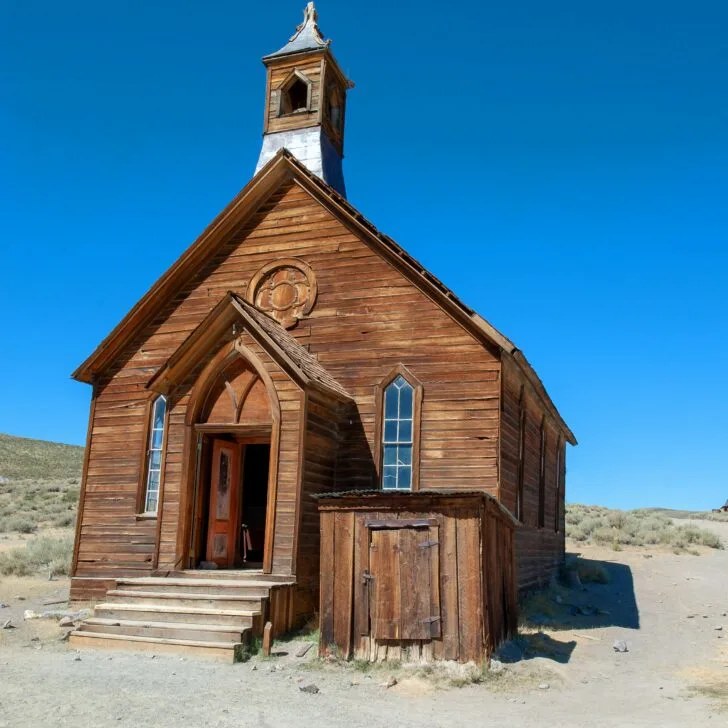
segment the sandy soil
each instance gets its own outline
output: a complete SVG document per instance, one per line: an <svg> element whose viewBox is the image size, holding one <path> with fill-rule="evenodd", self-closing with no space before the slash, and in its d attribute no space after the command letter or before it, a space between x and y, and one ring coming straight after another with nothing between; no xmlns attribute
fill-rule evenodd
<svg viewBox="0 0 728 728"><path fill-rule="evenodd" d="M397 686L387 689L381 686L391 671L387 668L364 673L352 666L324 665L312 659L313 650L304 658L295 658L296 642L276 644L277 656L235 666L174 657L102 652L75 652L59 639L61 631L53 621L22 622L22 610L64 597L68 582L5 578L0 584L0 599L11 606L0 610L0 620L11 618L19 628L0 632L0 728L51 726L217 727L346 725L350 728L381 726L456 726L491 725L600 727L605 726L728 726L728 551L706 551L700 557L642 550L615 551L580 546L583 557L602 561L613 577L612 584L593 586L576 595L580 603L591 603L610 613L599 617L578 617L535 638L545 645L541 655L511 665L482 684L456 688L435 685L432 679L401 669ZM701 526L714 529L728 542L728 524L699 522ZM630 652L617 654L612 646L615 639L626 639ZM300 680L318 685L318 695L299 691Z"/></svg>

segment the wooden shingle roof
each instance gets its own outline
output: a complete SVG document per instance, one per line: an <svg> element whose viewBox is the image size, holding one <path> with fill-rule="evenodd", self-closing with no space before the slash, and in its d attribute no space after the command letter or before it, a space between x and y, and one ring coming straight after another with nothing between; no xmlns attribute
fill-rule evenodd
<svg viewBox="0 0 728 728"><path fill-rule="evenodd" d="M147 383L148 388L165 394L186 376L215 347L219 347L221 339L230 339L233 324L240 324L297 384L303 388L312 387L321 390L342 401L350 401L351 397L344 387L292 336L277 322L233 292L228 292L184 341Z"/></svg>

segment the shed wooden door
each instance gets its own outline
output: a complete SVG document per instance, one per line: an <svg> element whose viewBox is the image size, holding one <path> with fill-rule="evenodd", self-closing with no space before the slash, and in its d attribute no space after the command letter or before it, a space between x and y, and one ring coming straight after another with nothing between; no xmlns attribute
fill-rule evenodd
<svg viewBox="0 0 728 728"><path fill-rule="evenodd" d="M392 526L395 522L389 522L389 527L374 528L371 532L370 551L370 570L373 586L370 610L372 636L378 640L427 640L441 636L439 593L439 550L437 526L423 527L408 527L403 520L403 527Z"/></svg>
<svg viewBox="0 0 728 728"><path fill-rule="evenodd" d="M220 568L229 568L233 566L236 558L240 502L240 458L241 448L237 444L216 439L213 444L213 450L206 559L217 564Z"/></svg>

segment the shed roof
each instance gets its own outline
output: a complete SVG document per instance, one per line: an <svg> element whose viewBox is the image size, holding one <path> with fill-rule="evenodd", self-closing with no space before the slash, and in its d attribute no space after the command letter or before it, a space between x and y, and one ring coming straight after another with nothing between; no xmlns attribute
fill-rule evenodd
<svg viewBox="0 0 728 728"><path fill-rule="evenodd" d="M490 504L499 511L501 515L516 527L522 525L505 506L492 495L482 490L468 490L440 488L422 489L416 491L390 490L376 489L375 488L312 494L311 497L320 502L353 501L363 502L372 501L372 507L381 507L381 501L402 501L402 506L415 511L417 507L417 501L428 501L452 498L465 498L482 499ZM375 506L374 501L380 501Z"/></svg>

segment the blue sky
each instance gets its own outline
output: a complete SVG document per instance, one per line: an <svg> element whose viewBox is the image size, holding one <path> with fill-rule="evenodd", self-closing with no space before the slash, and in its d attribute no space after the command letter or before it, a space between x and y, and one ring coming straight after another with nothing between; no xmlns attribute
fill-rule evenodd
<svg viewBox="0 0 728 728"><path fill-rule="evenodd" d="M568 500L619 506L713 507L728 497L728 339L726 281L728 277L728 4L721 2L510 2L337 2L320 0L320 22L343 68L357 84L348 101L346 176L350 200L519 345L534 365L581 444L569 452ZM75 443L84 442L90 387L70 381L70 373L251 176L261 144L264 78L261 56L282 46L300 20L304 0L250 3L238 0L118 2L28 0L0 5L0 245L0 318L4 343L0 360L0 432Z"/></svg>

